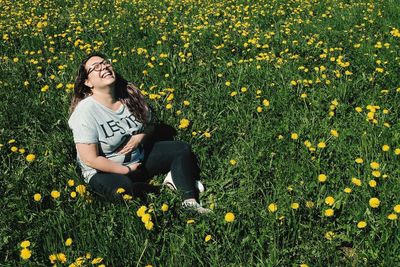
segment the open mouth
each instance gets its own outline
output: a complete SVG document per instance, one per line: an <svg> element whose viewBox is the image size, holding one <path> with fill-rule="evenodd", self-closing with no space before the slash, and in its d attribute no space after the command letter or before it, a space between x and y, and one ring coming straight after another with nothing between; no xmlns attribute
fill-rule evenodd
<svg viewBox="0 0 400 267"><path fill-rule="evenodd" d="M108 71L107 71L100 77L102 78L113 77L113 76L112 72Z"/></svg>

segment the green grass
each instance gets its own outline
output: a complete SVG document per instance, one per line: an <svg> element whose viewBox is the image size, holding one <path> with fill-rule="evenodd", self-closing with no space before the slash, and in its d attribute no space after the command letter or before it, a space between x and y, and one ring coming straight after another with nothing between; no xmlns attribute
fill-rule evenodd
<svg viewBox="0 0 400 267"><path fill-rule="evenodd" d="M309 266L393 266L400 262L399 220L388 220L388 214L396 214L394 207L399 204L400 130L399 120L400 82L398 75L400 56L399 39L394 30L400 30L399 7L396 1L196 1L105 1L78 2L72 1L3 1L0 16L0 97L2 101L0 112L0 194L1 198L0 231L0 262L2 266L51 266L50 255L64 252L67 262L56 261L57 266L67 266L90 253L82 266L90 266L94 258L101 257L105 266L297 266L305 263ZM90 194L73 198L69 196L83 180L75 163L75 150L71 132L67 125L71 88L76 70L85 54L99 50L113 59L115 68L126 78L140 87L160 120L178 130L175 139L189 142L200 160L202 180L208 190L200 196L204 206L215 206L211 216L194 216L179 210L180 196L164 189L159 196L150 196L146 204L134 199L125 203L106 203ZM141 205L153 206L154 229L148 231L135 213ZM20 259L21 243L30 240L31 257L27 260ZM374 177L370 165L374 161L379 163L380 177ZM178 129L179 121L184 118L191 120L188 129ZM368 202L373 196L380 200L379 208L372 208ZM223 219L227 212L235 213L235 220L229 223ZM374 121L367 119L370 106L375 106ZM55 201L49 194L57 189L62 195ZM334 217L325 217L324 210L334 208ZM332 207L324 202L328 195L336 200ZM323 184L317 180L321 172L329 177ZM352 177L358 177L363 183L358 187L351 182ZM168 88L173 88L174 100L168 101ZM277 203L277 212L267 210L271 203ZM164 202L170 206L166 213L159 210ZM43 199L36 203L32 197L38 192ZM362 230L356 226L361 220L368 223ZM26 160L27 154L35 154L33 163ZM64 245L67 238L73 238L72 246ZM326 148L317 148L318 142L326 142ZM160 95L158 100L150 100L150 94ZM332 128L339 132L338 138L331 135ZM269 108L262 105L264 98L270 102ZM299 209L291 209L292 203L299 203ZM291 139L292 133L298 133L298 140ZM356 164L355 158L362 158L364 163ZM155 177L154 182L159 184L163 177ZM345 187L352 188L352 193L344 193ZM371 180L376 180L376 188L369 185ZM74 180L75 186L67 186L70 179ZM391 148L386 152L382 150L383 144ZM311 150L303 143L311 141ZM26 150L13 152L12 147ZM332 230L333 238L325 237ZM205 243L207 234L213 238Z"/></svg>

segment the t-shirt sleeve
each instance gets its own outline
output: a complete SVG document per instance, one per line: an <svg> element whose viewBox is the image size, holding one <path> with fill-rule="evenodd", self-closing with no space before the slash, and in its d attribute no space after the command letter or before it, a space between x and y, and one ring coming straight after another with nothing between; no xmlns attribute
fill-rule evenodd
<svg viewBox="0 0 400 267"><path fill-rule="evenodd" d="M86 113L77 111L77 112L72 114L68 122L70 128L72 129L74 141L76 143L98 143L98 132L93 120L94 119L90 120L90 115Z"/></svg>

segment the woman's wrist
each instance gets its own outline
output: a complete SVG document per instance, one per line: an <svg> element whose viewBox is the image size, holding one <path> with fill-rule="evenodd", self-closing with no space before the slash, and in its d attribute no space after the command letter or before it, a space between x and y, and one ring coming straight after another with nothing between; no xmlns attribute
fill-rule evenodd
<svg viewBox="0 0 400 267"><path fill-rule="evenodd" d="M127 167L128 171L126 174L130 174L128 173L132 172L132 169L127 165L124 166Z"/></svg>

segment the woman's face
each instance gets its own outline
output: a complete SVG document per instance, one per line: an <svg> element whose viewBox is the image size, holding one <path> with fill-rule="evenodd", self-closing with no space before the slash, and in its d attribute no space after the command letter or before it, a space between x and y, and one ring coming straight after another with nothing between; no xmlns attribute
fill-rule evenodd
<svg viewBox="0 0 400 267"><path fill-rule="evenodd" d="M85 85L91 88L99 88L106 87L111 85L115 83L116 78L110 61L101 57L97 56L93 56L86 62L85 67L88 77L85 82Z"/></svg>

